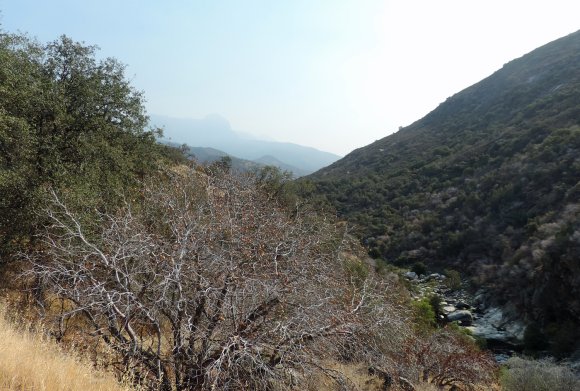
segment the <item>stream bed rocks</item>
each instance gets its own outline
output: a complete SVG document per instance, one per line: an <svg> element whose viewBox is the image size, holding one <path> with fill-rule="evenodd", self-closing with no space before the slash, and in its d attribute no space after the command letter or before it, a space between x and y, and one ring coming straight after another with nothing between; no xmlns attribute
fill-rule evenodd
<svg viewBox="0 0 580 391"><path fill-rule="evenodd" d="M473 336L485 340L487 348L494 352L497 362L505 362L513 353L521 351L524 333L526 325L521 320L509 315L509 311L489 304L486 299L488 293L481 289L474 294L470 294L464 282L460 289L451 289L445 284L446 276L436 273L418 276L412 272L406 272L402 276L411 283L412 298L418 300L436 295L440 298L440 322L455 322L460 326L469 330Z"/></svg>

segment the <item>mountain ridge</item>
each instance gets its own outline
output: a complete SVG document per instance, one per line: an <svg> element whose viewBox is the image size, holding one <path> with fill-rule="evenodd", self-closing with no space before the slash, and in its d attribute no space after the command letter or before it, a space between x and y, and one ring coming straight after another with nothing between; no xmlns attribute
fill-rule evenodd
<svg viewBox="0 0 580 391"><path fill-rule="evenodd" d="M249 138L233 130L228 121L218 115L211 115L201 119L176 118L157 115L151 115L151 124L164 128L164 136L167 141L198 147L209 147L224 151L230 155L244 159L254 161L268 155L272 156L285 165L299 168L298 176L311 173L337 160L340 156L314 148L292 143L271 141Z"/></svg>
<svg viewBox="0 0 580 391"><path fill-rule="evenodd" d="M169 146L183 150L185 154L188 158L193 159L200 163L206 164L210 164L221 161L225 158L230 158L231 168L237 171L245 172L250 171L256 171L267 166L274 166L283 171L290 172L296 178L306 175L308 172L296 167L284 163L272 156L266 155L254 160L250 160L239 158L217 149L209 147L191 147L187 145L182 145L169 141L164 140L163 143Z"/></svg>

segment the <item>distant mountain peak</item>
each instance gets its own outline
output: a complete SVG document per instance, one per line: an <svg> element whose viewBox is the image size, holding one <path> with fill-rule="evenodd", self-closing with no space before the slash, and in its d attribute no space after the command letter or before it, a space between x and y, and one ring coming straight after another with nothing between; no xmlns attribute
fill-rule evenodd
<svg viewBox="0 0 580 391"><path fill-rule="evenodd" d="M270 156L275 158L278 166L293 172L298 177L315 171L332 163L340 158L340 156L297 144L262 140L250 137L243 133L238 132L232 129L228 120L218 114L211 114L201 119L178 119L165 116L151 115L152 124L163 127L165 140L180 144L185 143L192 147L211 147L225 152L230 155L249 160L254 160L258 157Z"/></svg>
<svg viewBox="0 0 580 391"><path fill-rule="evenodd" d="M203 120L206 121L209 125L214 126L219 129L226 129L231 130L231 124L226 118L219 114L215 113L212 114L209 114L205 116Z"/></svg>

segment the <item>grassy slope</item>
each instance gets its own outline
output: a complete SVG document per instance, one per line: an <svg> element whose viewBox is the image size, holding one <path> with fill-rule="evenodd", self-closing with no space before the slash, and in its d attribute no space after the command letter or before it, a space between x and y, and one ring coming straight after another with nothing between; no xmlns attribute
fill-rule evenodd
<svg viewBox="0 0 580 391"><path fill-rule="evenodd" d="M111 374L96 371L89 365L59 349L55 344L45 340L39 335L17 331L6 319L4 315L0 316L0 389L9 391L15 390L71 391L75 390L90 391L114 391L129 390L129 388L122 387Z"/></svg>

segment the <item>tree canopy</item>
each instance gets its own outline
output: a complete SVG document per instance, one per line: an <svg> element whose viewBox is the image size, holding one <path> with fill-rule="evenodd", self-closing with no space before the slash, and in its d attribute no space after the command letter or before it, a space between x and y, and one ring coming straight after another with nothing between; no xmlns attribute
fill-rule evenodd
<svg viewBox="0 0 580 391"><path fill-rule="evenodd" d="M38 218L35 212L42 193L49 187L62 189L70 200L87 208L103 208L119 201L123 189L131 189L136 182L152 171L163 154L164 148L155 142L156 131L148 128L148 118L145 113L143 94L132 87L125 75L125 66L112 58L98 59L96 47L76 42L65 36L47 44L41 44L24 35L1 33L0 38L0 190L0 239L4 253L31 237Z"/></svg>

